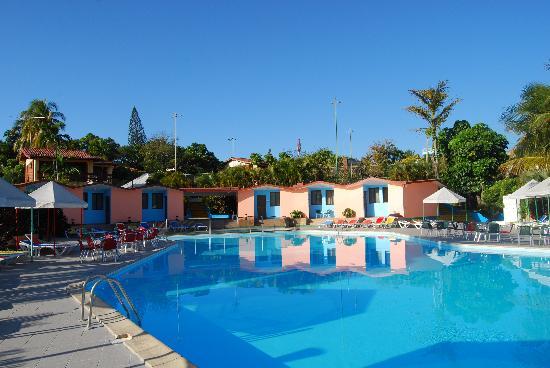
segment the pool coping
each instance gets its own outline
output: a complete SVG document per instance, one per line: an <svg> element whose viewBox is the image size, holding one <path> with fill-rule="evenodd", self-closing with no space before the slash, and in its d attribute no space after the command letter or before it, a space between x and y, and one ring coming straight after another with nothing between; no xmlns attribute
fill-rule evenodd
<svg viewBox="0 0 550 368"><path fill-rule="evenodd" d="M123 344L143 361L146 366L152 368L162 368L183 367L196 368L194 364L123 315L117 310L106 303L99 297L95 296L93 315L116 339L122 336L130 336L130 339L121 339ZM227 238L247 236L252 237L259 237L267 235L274 235L279 236L287 234L335 236L386 236L393 240L411 240L423 244L434 245L440 248L475 253L486 253L525 256L550 256L550 248L532 248L517 246L474 244L466 244L454 243L437 239L430 239L389 231L338 231L309 229L305 230L298 229L293 231L257 232L249 233L229 233L186 235L173 235L166 238L171 241L223 237ZM170 251L177 244L173 244L161 250L146 256L112 271L107 276L113 276L139 266L150 258ZM70 284L67 290L77 303L81 305L81 293L82 283ZM86 300L89 300L89 292L86 292ZM89 307L89 303L84 304Z"/></svg>

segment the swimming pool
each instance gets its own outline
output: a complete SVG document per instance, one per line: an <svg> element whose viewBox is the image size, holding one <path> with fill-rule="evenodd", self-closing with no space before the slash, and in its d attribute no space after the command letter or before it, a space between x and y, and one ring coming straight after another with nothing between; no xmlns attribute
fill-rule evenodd
<svg viewBox="0 0 550 368"><path fill-rule="evenodd" d="M219 236L181 239L173 246L113 274L126 288L141 315L143 328L200 367L234 366L249 367L480 367L490 364L500 367L548 367L550 362L550 258L471 253L439 248L433 243L380 236L318 236L289 233L260 236ZM106 301L119 309L113 296L104 287L98 294Z"/></svg>

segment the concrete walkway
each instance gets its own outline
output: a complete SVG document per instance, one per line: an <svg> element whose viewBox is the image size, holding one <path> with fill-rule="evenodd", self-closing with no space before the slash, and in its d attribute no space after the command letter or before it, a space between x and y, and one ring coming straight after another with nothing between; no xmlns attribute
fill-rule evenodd
<svg viewBox="0 0 550 368"><path fill-rule="evenodd" d="M5 368L26 367L42 368L95 367L117 368L144 367L143 363L122 344L112 344L113 336L102 326L98 324L90 330L85 330L85 322L81 321L79 305L66 293L67 284L84 280L88 275L104 274L151 253L150 251L124 254L122 261L109 263L87 262L81 264L76 256L36 258L34 262L26 262L0 268L0 366Z"/></svg>

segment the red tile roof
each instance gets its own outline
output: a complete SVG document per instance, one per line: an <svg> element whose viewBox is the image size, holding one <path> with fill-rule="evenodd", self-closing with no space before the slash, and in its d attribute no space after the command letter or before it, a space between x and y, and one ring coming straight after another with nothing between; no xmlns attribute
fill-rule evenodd
<svg viewBox="0 0 550 368"><path fill-rule="evenodd" d="M49 158L53 159L56 155L55 149L51 148L23 148L20 152L20 156L23 158L35 159L36 158ZM66 159L90 160L99 161L104 161L101 157L91 155L84 151L77 150L59 149L58 151L61 156Z"/></svg>

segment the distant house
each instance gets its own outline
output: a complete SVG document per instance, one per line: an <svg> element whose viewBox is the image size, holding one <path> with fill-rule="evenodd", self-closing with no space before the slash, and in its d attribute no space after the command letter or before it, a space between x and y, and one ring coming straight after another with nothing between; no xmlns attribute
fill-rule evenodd
<svg viewBox="0 0 550 368"><path fill-rule="evenodd" d="M95 183L111 183L114 164L99 157L91 155L84 151L77 150L59 149L57 153L62 157L64 166L77 169L78 171L71 175L71 181L90 184ZM39 181L47 179L46 174L53 172L54 163L56 157L56 150L52 148L23 148L19 154L19 160L24 163L25 167L24 172L24 179L25 183Z"/></svg>
<svg viewBox="0 0 550 368"><path fill-rule="evenodd" d="M247 158L236 157L232 157L227 160L227 163L228 167L236 167L240 166L249 167L253 167L252 161L251 160Z"/></svg>

